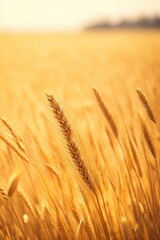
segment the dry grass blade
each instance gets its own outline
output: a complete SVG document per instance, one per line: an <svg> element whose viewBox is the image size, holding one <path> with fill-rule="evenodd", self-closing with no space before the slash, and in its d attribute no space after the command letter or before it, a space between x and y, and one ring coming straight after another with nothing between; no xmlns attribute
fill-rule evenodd
<svg viewBox="0 0 160 240"><path fill-rule="evenodd" d="M100 108L109 124L111 128L113 133L116 137L117 139L118 137L118 132L117 127L114 120L113 120L112 116L104 103L98 91L94 88L93 87L93 91L98 103Z"/></svg>
<svg viewBox="0 0 160 240"><path fill-rule="evenodd" d="M156 123L156 119L154 115L153 110L152 110L150 105L147 99L140 89L137 88L136 90L139 98L146 112L148 117L155 123Z"/></svg>
<svg viewBox="0 0 160 240"><path fill-rule="evenodd" d="M82 234L84 227L84 219L82 218L79 224L77 233L76 240L84 239L82 238Z"/></svg>
<svg viewBox="0 0 160 240"><path fill-rule="evenodd" d="M82 160L80 152L73 139L72 135L72 131L69 123L58 103L52 95L46 94L51 108L53 112L55 117L58 121L59 125L66 140L68 149L71 156L75 165L76 166L79 173L83 180L89 188L91 190L95 193L96 193L96 189L88 170L85 165L84 161Z"/></svg>
<svg viewBox="0 0 160 240"><path fill-rule="evenodd" d="M19 181L20 174L19 176L19 174L15 174L11 177L9 186L8 191L8 196L11 197L13 195L17 188Z"/></svg>

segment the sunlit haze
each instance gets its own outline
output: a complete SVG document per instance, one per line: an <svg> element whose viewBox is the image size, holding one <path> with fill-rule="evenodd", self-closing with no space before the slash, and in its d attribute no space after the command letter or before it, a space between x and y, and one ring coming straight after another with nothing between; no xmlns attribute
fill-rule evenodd
<svg viewBox="0 0 160 240"><path fill-rule="evenodd" d="M26 0L0 0L0 29L19 30L19 29L48 30L72 30L79 29L91 22L95 22L96 20L109 19L113 21L118 20L122 18L134 18L138 16L145 16L160 15L160 0L116 0L112 1L106 0L76 0Z"/></svg>

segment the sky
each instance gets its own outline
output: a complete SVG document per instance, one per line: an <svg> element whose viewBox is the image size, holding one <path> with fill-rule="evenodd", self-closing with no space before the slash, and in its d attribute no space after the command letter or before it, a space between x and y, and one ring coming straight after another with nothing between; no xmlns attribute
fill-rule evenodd
<svg viewBox="0 0 160 240"><path fill-rule="evenodd" d="M160 15L160 0L0 0L0 29L15 30L73 30L80 29L90 23L95 22L98 20L111 19L112 21L116 21L122 18L134 18L141 15L145 16Z"/></svg>

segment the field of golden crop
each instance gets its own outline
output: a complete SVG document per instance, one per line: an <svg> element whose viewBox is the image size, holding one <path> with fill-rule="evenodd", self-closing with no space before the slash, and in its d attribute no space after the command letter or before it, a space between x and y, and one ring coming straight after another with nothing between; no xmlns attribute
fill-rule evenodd
<svg viewBox="0 0 160 240"><path fill-rule="evenodd" d="M44 240L53 239L88 240L96 239L151 240L160 239L160 32L155 30L145 31L111 31L104 33L58 34L18 34L0 33L0 40L0 174L0 240Z"/></svg>

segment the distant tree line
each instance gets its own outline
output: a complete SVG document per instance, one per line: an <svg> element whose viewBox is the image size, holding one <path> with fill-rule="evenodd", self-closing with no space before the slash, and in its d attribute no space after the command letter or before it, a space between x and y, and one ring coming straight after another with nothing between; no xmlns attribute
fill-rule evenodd
<svg viewBox="0 0 160 240"><path fill-rule="evenodd" d="M86 27L85 30L100 30L113 29L130 28L160 28L160 17L158 16L156 16L152 18L144 17L142 17L136 20L122 20L119 22L115 24L114 24L108 21L103 21L92 24Z"/></svg>

